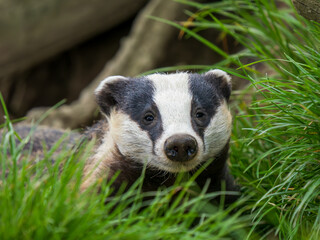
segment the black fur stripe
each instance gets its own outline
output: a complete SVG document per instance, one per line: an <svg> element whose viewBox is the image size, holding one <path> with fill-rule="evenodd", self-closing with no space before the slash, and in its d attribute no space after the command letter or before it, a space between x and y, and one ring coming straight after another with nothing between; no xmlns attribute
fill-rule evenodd
<svg viewBox="0 0 320 240"><path fill-rule="evenodd" d="M159 138L163 131L161 116L159 111L156 105L153 100L154 91L154 87L152 82L145 78L133 78L128 80L125 88L121 89L122 101L119 101L119 108L123 111L130 116L131 119L137 123L140 127L142 129L148 133L153 143ZM153 124L145 124L144 119L145 114L149 112L153 114L155 118Z"/></svg>
<svg viewBox="0 0 320 240"><path fill-rule="evenodd" d="M216 86L207 81L206 80L204 75L196 74L190 74L189 81L190 91L192 95L191 118L193 128L198 135L202 138L204 137L204 131L209 124L211 119L215 115L216 111L220 104L220 98L219 93ZM206 118L201 125L197 124L195 117L198 110L206 112Z"/></svg>

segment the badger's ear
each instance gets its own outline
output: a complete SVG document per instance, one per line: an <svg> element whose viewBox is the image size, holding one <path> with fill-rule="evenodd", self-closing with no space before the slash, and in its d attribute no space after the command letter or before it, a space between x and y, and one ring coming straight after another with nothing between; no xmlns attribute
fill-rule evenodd
<svg viewBox="0 0 320 240"><path fill-rule="evenodd" d="M213 69L215 70L211 70L206 73L205 74L206 79L218 89L220 90L220 92L224 98L228 101L229 99L231 94L232 86L231 78L227 73L223 71L218 69Z"/></svg>
<svg viewBox="0 0 320 240"><path fill-rule="evenodd" d="M99 85L95 90L95 94L97 103L99 106L102 112L108 116L110 113L112 108L116 107L120 100L123 92L128 81L128 78L121 76L110 76L102 81Z"/></svg>

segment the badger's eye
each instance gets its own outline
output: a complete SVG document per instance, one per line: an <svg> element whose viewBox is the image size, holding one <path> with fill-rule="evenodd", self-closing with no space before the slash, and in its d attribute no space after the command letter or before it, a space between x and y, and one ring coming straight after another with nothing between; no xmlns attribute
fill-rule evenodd
<svg viewBox="0 0 320 240"><path fill-rule="evenodd" d="M196 112L196 118L198 118L199 119L204 117L206 115L202 112Z"/></svg>
<svg viewBox="0 0 320 240"><path fill-rule="evenodd" d="M196 123L200 126L202 126L206 124L208 119L207 113L203 110L201 109L199 109L195 111L194 115L194 119Z"/></svg>
<svg viewBox="0 0 320 240"><path fill-rule="evenodd" d="M149 114L144 117L145 121L150 122L152 122L154 120L154 116L153 116L150 114Z"/></svg>
<svg viewBox="0 0 320 240"><path fill-rule="evenodd" d="M145 114L143 119L145 124L150 124L154 121L155 117L152 113L149 112Z"/></svg>

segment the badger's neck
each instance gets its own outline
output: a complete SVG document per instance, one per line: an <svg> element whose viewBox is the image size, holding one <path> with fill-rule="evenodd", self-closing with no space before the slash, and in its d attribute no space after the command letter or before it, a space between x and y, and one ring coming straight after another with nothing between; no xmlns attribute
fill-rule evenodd
<svg viewBox="0 0 320 240"><path fill-rule="evenodd" d="M143 164L128 157L122 155L118 149L115 155L114 154L115 159L109 167L110 167L111 174L109 174L110 177L117 172L120 171L118 176L113 185L115 188L119 188L124 182L128 188L139 178L144 174L142 189L144 192L149 191L156 191L160 186L168 187L173 185L175 181L175 177L174 174L168 173L164 171L151 169L147 167L143 173L144 169Z"/></svg>
<svg viewBox="0 0 320 240"><path fill-rule="evenodd" d="M216 179L217 178L221 178L223 174L223 169L226 168L227 164L229 147L229 139L228 141L222 149L216 156L212 156L213 160L202 172L200 175L200 177L204 177Z"/></svg>
<svg viewBox="0 0 320 240"><path fill-rule="evenodd" d="M216 191L221 189L221 182L225 181L227 185L226 190L232 190L233 181L228 173L228 169L227 162L228 157L229 143L227 143L217 156L215 156L211 164L205 169L201 173L196 180L200 187L204 186L207 180L210 179L211 183L208 190L211 191ZM124 156L118 150L114 156L116 160L111 163L110 168L110 177L118 171L121 171L115 182L114 186L117 190L125 181L127 183L127 187L129 187L143 174L143 170L144 166L140 163L129 158ZM161 170L157 170L151 169L147 167L144 174L144 179L142 189L144 191L156 191L160 187L168 187L174 184L176 179L175 174L166 172ZM188 173L192 174L196 171L193 170Z"/></svg>
<svg viewBox="0 0 320 240"><path fill-rule="evenodd" d="M116 149L118 150L114 151L113 160L109 167L109 180L116 172L120 171L118 176L113 185L115 189L119 189L122 183L126 183L128 189L143 173L144 165L128 157L123 156L117 148ZM228 186L227 185L227 190L233 190L228 187L232 185L233 179L229 179L227 163L229 144L228 142L217 156L216 156L211 164L205 169L203 171L196 180L196 181L202 188L208 179L212 180L208 191L220 190L221 185L221 181L226 181ZM144 178L142 188L143 192L152 191L156 191L160 187L168 187L174 184L176 179L175 174L156 169L151 169L147 167L144 173ZM189 172L190 175L195 172L195 170Z"/></svg>
<svg viewBox="0 0 320 240"><path fill-rule="evenodd" d="M229 169L227 161L228 160L229 140L227 143L217 156L214 157L214 159L210 165L206 167L198 177L196 181L200 187L204 186L209 179L210 183L208 190L208 192L218 191L222 190L229 191L239 191L239 187L235 183L234 179L230 173L229 175ZM226 195L226 203L234 201L238 196L230 196Z"/></svg>

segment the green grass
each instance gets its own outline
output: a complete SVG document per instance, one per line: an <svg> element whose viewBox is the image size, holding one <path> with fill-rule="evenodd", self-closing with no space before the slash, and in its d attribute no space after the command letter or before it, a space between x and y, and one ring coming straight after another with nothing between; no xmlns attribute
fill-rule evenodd
<svg viewBox="0 0 320 240"><path fill-rule="evenodd" d="M257 232L262 236L266 233L271 232L277 235L279 239L320 239L320 131L320 23L310 22L297 15L290 1L277 1L282 3L282 8L278 8L274 1L257 0L253 1L246 0L240 1L226 0L218 3L202 4L191 1L178 0L180 2L194 6L198 9L195 13L186 12L194 20L181 24L165 21L165 22L181 29L189 36L195 37L209 48L223 56L225 60L212 66L201 66L201 70L219 67L235 75L248 79L251 83L251 89L236 93L234 97L233 108L237 114L235 118L232 138L231 151L232 172L237 178L245 195L251 196L248 202L250 206L253 226L251 232ZM219 48L201 37L201 29L219 29L221 36L232 36L237 43L243 45L243 51L234 55L228 55ZM258 73L253 66L259 63L265 63L273 74L269 76L265 73ZM252 63L245 65L241 64L251 58L255 59ZM237 71L229 67L234 65L238 66Z"/></svg>
<svg viewBox="0 0 320 240"><path fill-rule="evenodd" d="M45 153L45 158L35 164L30 164L30 153L21 150L28 138L24 139L18 144L12 139L17 135L6 112L6 122L3 127L8 131L3 134L0 149L1 182L0 187L0 239L298 239L320 239L320 70L320 28L319 24L308 21L297 15L289 0L281 1L285 8L277 8L274 1L258 0L228 0L208 4L179 0L197 8L196 13L186 12L193 20L182 24L159 19L185 31L187 37L194 37L224 57L223 61L210 66L183 66L184 69L197 68L203 70L219 67L233 75L249 80L251 84L246 90L233 92L232 109L235 113L231 145L231 171L241 185L243 195L237 202L225 209L221 206L213 205L209 200L217 193L207 194L202 191L195 195L196 187L191 179L185 182L181 181L171 188L148 194L152 199L146 200L140 191L141 179L127 192L110 199L106 205L105 200L111 193L110 183L104 184L99 195L92 190L80 194L79 188L84 162L90 153L91 142L77 149L60 152L54 165L50 164L54 149ZM221 37L230 36L243 46L241 52L231 55L225 52L217 46L201 37L201 31L209 28L218 29ZM267 64L273 74L260 73L253 67L258 63ZM251 63L243 65L249 59L254 59ZM12 157L6 156L9 151Z"/></svg>
<svg viewBox="0 0 320 240"><path fill-rule="evenodd" d="M44 157L40 159L32 157L29 150L22 150L26 142L30 140L29 136L23 139L17 135L10 120L1 95L0 99L3 105L6 119L1 135L0 154L0 233L1 239L140 239L234 239L243 239L249 233L250 215L244 213L246 208L235 210L243 201L224 209L223 204L218 206L210 203L210 199L223 193L216 193L206 194L204 189L199 191L194 184L194 179L199 172L185 182L183 174L173 187L156 192L140 193L143 176L127 192L111 197L112 189L111 184L113 180L103 183L99 195L95 186L81 193L80 188L84 164L90 153L93 143L89 142L74 149L64 150L55 155L55 163L52 165L52 157L61 143L63 138L50 150L45 152ZM14 138L20 139L17 143Z"/></svg>

